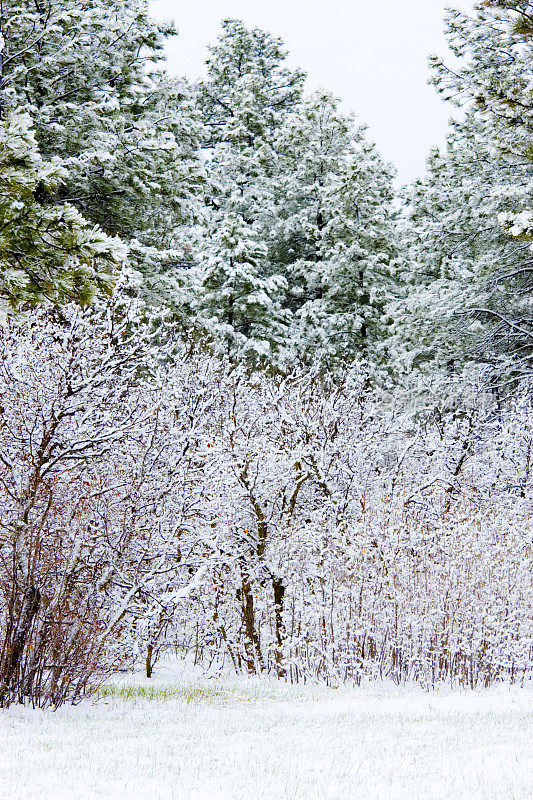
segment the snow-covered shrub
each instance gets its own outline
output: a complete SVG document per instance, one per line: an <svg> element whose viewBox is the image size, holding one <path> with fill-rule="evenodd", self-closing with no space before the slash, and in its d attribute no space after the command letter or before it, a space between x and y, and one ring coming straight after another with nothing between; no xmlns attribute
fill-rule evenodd
<svg viewBox="0 0 533 800"><path fill-rule="evenodd" d="M228 395L219 403L211 441L206 443L204 468L212 474L203 513L216 534L215 549L204 553L205 577L185 604L175 633L182 645L205 649L210 658L226 652L236 668L251 671L271 670L290 679L360 680L363 675L420 681L428 686L444 680L471 686L486 685L497 679L515 680L531 670L532 548L529 522L531 422L528 401L493 420L474 411L447 417L437 414L424 422L377 407L361 390L319 386L306 379L288 381L244 380L220 386Z"/></svg>
<svg viewBox="0 0 533 800"><path fill-rule="evenodd" d="M444 680L474 687L530 675L532 634L531 457L533 434L530 394L525 390L512 407L494 412L486 401L452 413L409 414L370 396L364 375L355 374L343 385L301 374L283 378L228 370L216 358L172 344L172 352L138 320L140 314L117 297L100 309L40 313L0 331L0 667L2 704L18 700L53 706L82 694L96 677L142 658L149 674L162 647L172 644L194 649L198 660L228 660L237 671L272 672L289 680L360 681L365 675L433 685Z"/></svg>
<svg viewBox="0 0 533 800"><path fill-rule="evenodd" d="M147 627L163 626L168 612L163 595L172 582L181 558L178 542L180 526L185 525L195 501L185 475L194 475L194 447L189 448L191 421L162 390L159 368L151 353L149 337L138 321L134 304L125 309L118 298L96 312L69 307L60 312L40 312L31 319L15 321L0 331L0 694L2 705L16 700L56 706L85 692L89 682L131 659L134 636L139 637L137 621L141 616ZM154 602L162 619L154 623Z"/></svg>

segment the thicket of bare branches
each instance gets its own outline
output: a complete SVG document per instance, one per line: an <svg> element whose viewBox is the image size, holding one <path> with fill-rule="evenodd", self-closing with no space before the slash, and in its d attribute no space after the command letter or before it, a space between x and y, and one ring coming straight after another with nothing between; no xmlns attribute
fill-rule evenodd
<svg viewBox="0 0 533 800"><path fill-rule="evenodd" d="M15 701L54 706L76 699L111 671L142 657L150 673L162 647L172 644L194 650L199 660L231 663L236 670L272 672L291 681L314 679L360 681L365 675L433 685L442 681L471 686L523 679L531 673L532 616L531 455L533 428L529 393L507 409L481 411L481 402L447 415L435 409L423 417L387 407L369 397L364 378L353 375L342 385L313 380L309 375L282 379L225 372L216 359L178 347L172 360L139 322L134 307L117 307L115 300L97 313L68 309L56 317L43 313L0 332L0 696L3 706Z"/></svg>
<svg viewBox="0 0 533 800"><path fill-rule="evenodd" d="M251 672L270 670L291 679L360 680L364 675L433 685L442 681L483 687L497 680L522 680L531 669L533 591L531 584L532 557L530 471L532 424L529 398L498 417L474 408L445 417L436 410L422 419L374 406L363 390L318 386L301 379L287 382L232 385L206 451L206 469L212 470L210 501L211 524L219 533L219 548L210 557L205 580L183 613L177 640L216 659L225 651L236 667Z"/></svg>
<svg viewBox="0 0 533 800"><path fill-rule="evenodd" d="M156 362L150 360L150 344L130 313L111 304L95 314L70 308L55 317L45 313L0 331L0 702L5 706L15 700L53 706L81 696L96 681L132 658L130 628L153 600L152 585L172 579L179 559L174 530L191 514L189 492L183 491L186 472L194 480L194 468L187 470L187 440L183 440L181 420L175 416L172 403L161 404Z"/></svg>

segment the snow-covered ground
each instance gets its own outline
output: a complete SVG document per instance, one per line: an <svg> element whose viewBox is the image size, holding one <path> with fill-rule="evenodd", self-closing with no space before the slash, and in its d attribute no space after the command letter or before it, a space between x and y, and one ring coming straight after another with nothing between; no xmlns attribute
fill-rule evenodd
<svg viewBox="0 0 533 800"><path fill-rule="evenodd" d="M0 712L0 800L212 800L479 800L529 800L533 797L532 688L510 690L502 687L482 692L444 691L429 694L422 690L373 684L357 689L310 686L291 687L268 680L198 678L173 666L162 667L154 681L133 676L117 682L108 696L53 712L16 707Z"/></svg>

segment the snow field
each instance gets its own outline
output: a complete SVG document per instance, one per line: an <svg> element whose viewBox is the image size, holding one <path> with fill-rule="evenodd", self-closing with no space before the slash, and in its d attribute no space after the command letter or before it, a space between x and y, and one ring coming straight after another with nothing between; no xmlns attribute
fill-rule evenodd
<svg viewBox="0 0 533 800"><path fill-rule="evenodd" d="M60 708L56 713L14 706L0 713L0 799L7 800L242 800L477 800L529 800L533 797L532 690L499 688L481 692L455 692L426 693L419 689L374 684L356 689L309 686L291 687L268 680L210 679L173 681L163 678L151 681L135 678L112 687L109 694L98 700Z"/></svg>

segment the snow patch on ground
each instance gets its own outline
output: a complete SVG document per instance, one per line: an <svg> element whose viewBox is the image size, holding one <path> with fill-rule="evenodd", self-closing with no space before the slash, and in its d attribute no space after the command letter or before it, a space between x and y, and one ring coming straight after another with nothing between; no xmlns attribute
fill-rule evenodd
<svg viewBox="0 0 533 800"><path fill-rule="evenodd" d="M186 664L174 661L159 665L155 679L149 680L139 675L122 677L114 682L106 696L72 707L66 706L53 713L14 706L0 713L0 799L18 800L214 800L451 800L529 800L533 796L532 689L498 687L485 691L446 691L432 692L377 683L358 688L314 686L291 686L268 679L212 678Z"/></svg>

